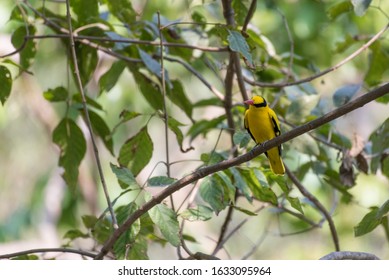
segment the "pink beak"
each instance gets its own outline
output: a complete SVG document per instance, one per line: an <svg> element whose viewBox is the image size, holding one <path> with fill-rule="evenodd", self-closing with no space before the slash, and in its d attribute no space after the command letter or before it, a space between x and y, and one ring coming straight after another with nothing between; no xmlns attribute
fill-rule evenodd
<svg viewBox="0 0 389 280"><path fill-rule="evenodd" d="M254 101L250 99L251 100L248 100L244 101L245 104L252 105L254 104Z"/></svg>

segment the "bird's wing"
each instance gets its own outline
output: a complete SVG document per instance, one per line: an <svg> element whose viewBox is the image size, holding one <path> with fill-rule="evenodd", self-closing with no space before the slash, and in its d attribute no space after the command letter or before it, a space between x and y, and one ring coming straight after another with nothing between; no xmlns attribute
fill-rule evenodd
<svg viewBox="0 0 389 280"><path fill-rule="evenodd" d="M269 108L269 116L271 120L273 127L273 131L274 129L275 136L277 136L281 135L280 124L277 116L273 110ZM282 145L278 146L279 153L281 156L281 146Z"/></svg>

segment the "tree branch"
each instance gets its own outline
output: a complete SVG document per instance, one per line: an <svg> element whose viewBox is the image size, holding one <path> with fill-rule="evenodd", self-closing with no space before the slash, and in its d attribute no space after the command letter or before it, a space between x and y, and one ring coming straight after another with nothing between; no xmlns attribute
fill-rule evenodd
<svg viewBox="0 0 389 280"><path fill-rule="evenodd" d="M357 109L378 98L388 93L389 93L389 82L361 96L353 101L346 104L314 120L300 126L268 141L262 144L257 146L247 153L240 156L217 163L217 164L201 168L194 172L178 180L166 188L147 202L145 203L136 211L116 230L113 233L104 245L96 259L101 259L109 252L116 241L125 231L129 229L136 220L156 205L160 203L171 194L196 181L216 172L244 163L258 156L271 148L278 146L285 142L290 140L319 127L352 111Z"/></svg>
<svg viewBox="0 0 389 280"><path fill-rule="evenodd" d="M98 171L104 192L108 206L112 219L113 227L118 228L117 222L106 184L104 174L103 172L98 150L94 136L92 126L90 119L89 112L87 107L87 103L83 86L79 72L78 63L77 57L75 49L75 42L73 36L72 25L72 21L70 11L70 0L66 0L66 13L68 22L69 30L69 40L72 58L73 59L74 69L76 77L76 83L79 88L82 99L83 108L85 116L85 121L87 125L90 134L93 150Z"/></svg>
<svg viewBox="0 0 389 280"><path fill-rule="evenodd" d="M80 250L73 249L69 248L40 248L38 249L34 249L23 251L15 252L13 253L0 255L0 259L7 259L14 258L20 256L31 254L39 253L56 252L71 253L89 257L94 258L98 255L96 254Z"/></svg>

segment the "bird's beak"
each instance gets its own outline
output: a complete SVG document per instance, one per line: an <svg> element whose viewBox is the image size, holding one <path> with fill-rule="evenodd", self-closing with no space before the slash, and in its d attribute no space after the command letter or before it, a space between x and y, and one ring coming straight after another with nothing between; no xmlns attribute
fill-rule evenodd
<svg viewBox="0 0 389 280"><path fill-rule="evenodd" d="M251 100L247 100L243 102L248 105L253 105L254 104L253 100L249 99Z"/></svg>

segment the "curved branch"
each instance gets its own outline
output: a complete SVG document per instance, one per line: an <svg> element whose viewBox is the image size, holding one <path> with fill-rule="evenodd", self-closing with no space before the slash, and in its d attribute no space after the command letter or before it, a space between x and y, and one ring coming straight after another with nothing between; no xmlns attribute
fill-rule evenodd
<svg viewBox="0 0 389 280"><path fill-rule="evenodd" d="M24 251L15 252L13 253L0 255L0 259L8 259L16 257L30 254L41 253L54 252L71 253L80 255L92 258L94 258L98 255L96 254L80 250L68 248L41 248L37 249L32 249Z"/></svg>
<svg viewBox="0 0 389 280"><path fill-rule="evenodd" d="M124 232L128 230L135 221L156 205L160 203L171 194L196 181L216 172L244 163L256 157L269 149L280 145L285 142L290 140L319 127L352 111L357 109L378 98L388 93L389 93L389 82L380 87L375 89L348 103L314 120L309 122L270 140L254 148L250 151L240 156L217 163L217 164L201 168L177 181L166 188L147 202L145 203L136 211L116 230L113 233L104 245L96 259L101 259L109 252L116 241Z"/></svg>
<svg viewBox="0 0 389 280"><path fill-rule="evenodd" d="M359 55L359 54L363 52L379 38L389 29L389 24L388 24L374 36L370 40L357 50L353 53L337 64L325 70L314 75L300 80L282 83L272 83L260 82L254 81L245 77L245 81L250 84L254 86L267 87L276 88L280 88L309 82L325 75L336 70Z"/></svg>
<svg viewBox="0 0 389 280"><path fill-rule="evenodd" d="M322 257L320 260L379 260L379 259L376 255L369 253L361 252L343 251L339 251L337 252L333 252Z"/></svg>

